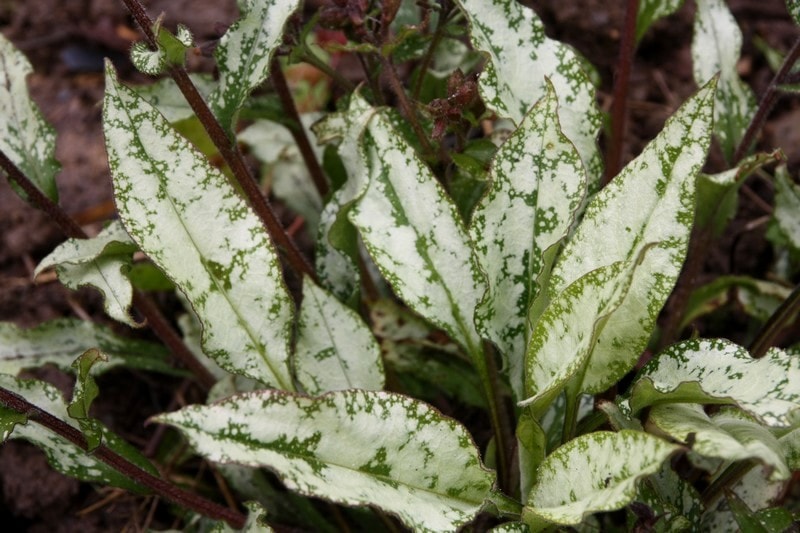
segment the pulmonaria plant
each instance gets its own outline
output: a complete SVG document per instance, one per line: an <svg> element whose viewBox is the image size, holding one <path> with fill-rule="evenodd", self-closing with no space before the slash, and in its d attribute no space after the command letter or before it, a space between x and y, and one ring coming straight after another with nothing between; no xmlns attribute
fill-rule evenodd
<svg viewBox="0 0 800 533"><path fill-rule="evenodd" d="M724 339L683 339L652 355L650 347L680 339L657 326L657 318L677 283L693 239L718 235L733 213L738 188L747 174L781 158L780 151L746 157L758 111L752 94L735 72L741 35L722 0L697 0L695 73L699 87L640 154L603 187L603 163L597 143L601 121L586 63L573 49L548 37L535 13L511 0L460 0L441 3L338 1L320 9L325 24L342 32L332 54L356 54L371 70L359 88L335 71L312 41L315 24L298 25L299 0L241 0L241 17L215 47L218 79L187 75L183 63L193 38L183 26L174 35L148 17L137 0L125 0L147 37L130 54L137 69L171 77L149 87L128 87L108 61L102 122L119 219L89 240L56 204L54 136L24 89L29 63L8 41L0 37L0 164L26 200L48 211L71 238L41 262L69 286L93 285L103 294L109 316L134 328L148 323L164 344L130 340L95 323L64 319L27 330L0 324L0 430L4 439L26 438L43 449L54 467L79 479L159 494L210 518L253 531L271 524L332 531L325 509L305 496L371 511L336 510L338 521L361 528L385 527L394 518L415 531L450 531L475 521L502 532L608 527L618 522L667 532L691 528L781 530L794 516L774 503L800 465L800 349L769 347L769 336L758 336L751 351ZM100 394L93 376L119 365L171 373L167 353L178 355L208 393L208 401L151 418L177 429L196 453L214 463L247 506L249 517L171 485L140 453L91 417L91 402ZM303 61L319 67L345 90L332 111L299 116L284 79L285 64ZM236 144L247 144L263 165L278 199L308 220L314 258L283 231ZM797 293L770 291L766 280L737 280L697 295L684 310L688 321L708 310L712 297L739 285L762 304L768 296L786 301L764 317L771 332L796 310ZM177 334L130 272L135 252L145 253L152 278L176 289L187 310ZM800 249L796 184L780 170L775 226L790 250ZM77 384L69 402L49 383L19 378L20 371L49 363L76 374ZM681 3L641 1L638 24L625 30L633 40ZM714 135L731 165L715 174L701 173ZM407 88L395 67L401 61L417 66ZM213 147L201 153L189 139L207 133ZM265 101L278 100L286 115L279 122ZM251 96L269 78L276 94ZM387 85L399 109L381 106ZM479 138L469 134L480 123L495 129ZM218 152L224 169L208 162Z"/></svg>

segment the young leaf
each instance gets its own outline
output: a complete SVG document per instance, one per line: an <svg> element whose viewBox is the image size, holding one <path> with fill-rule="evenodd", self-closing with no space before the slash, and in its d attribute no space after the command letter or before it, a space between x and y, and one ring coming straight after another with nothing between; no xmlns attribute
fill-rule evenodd
<svg viewBox="0 0 800 533"><path fill-rule="evenodd" d="M375 114L360 141L368 162L369 186L349 213L350 220L358 229L367 249L384 276L403 300L419 314L446 331L471 354L478 353L481 341L472 320L475 309L485 290L484 280L469 238L454 205L433 175L402 137L386 114Z"/></svg>
<svg viewBox="0 0 800 533"><path fill-rule="evenodd" d="M636 41L639 42L652 24L659 19L670 15L677 11L683 4L683 0L640 0L637 14L636 29Z"/></svg>
<svg viewBox="0 0 800 533"><path fill-rule="evenodd" d="M228 29L221 39L215 51L215 56L220 73L219 86L211 98L212 107L224 129L230 131L234 130L238 112L248 95L267 78L275 50L282 43L284 28L288 19L297 9L300 4L299 0L238 0L241 18Z"/></svg>
<svg viewBox="0 0 800 533"><path fill-rule="evenodd" d="M220 171L214 168L181 137L170 126L158 112L129 89L120 85L110 64L107 69L104 109L104 133L119 214L130 235L159 267L166 272L186 296L203 324L203 345L206 353L225 369L285 389L293 389L288 363L288 347L294 306L282 279L279 261L264 227Z"/></svg>
<svg viewBox="0 0 800 533"><path fill-rule="evenodd" d="M741 51L742 35L724 0L698 0L692 47L693 73L696 83L701 84L719 73L718 89L716 93L714 118L715 130L726 158L730 160L746 129L755 111L755 98L751 89L740 79L736 68Z"/></svg>
<svg viewBox="0 0 800 533"><path fill-rule="evenodd" d="M541 415L543 411L563 389L569 380L585 368L589 357L608 319L623 301L630 287L634 266L628 263L617 262L589 273L571 285L552 301L536 324L526 356L526 399L519 405L529 405L537 415Z"/></svg>
<svg viewBox="0 0 800 533"><path fill-rule="evenodd" d="M317 287L312 280L305 278L303 286L303 299L299 314L295 362L297 378L308 394L317 395L330 391L354 388L372 390L382 390L385 380L380 350L368 327L356 313L327 292Z"/></svg>
<svg viewBox="0 0 800 533"><path fill-rule="evenodd" d="M55 267L60 281L70 288L76 290L80 287L88 285L95 287L103 295L105 312L111 317L132 327L142 327L143 324L135 321L130 314L133 295L133 288L126 274L131 268L133 254L137 249L136 244L132 241L119 221L115 221L93 238L89 239L68 239L41 261L34 272L34 277L38 276L44 269Z"/></svg>
<svg viewBox="0 0 800 533"><path fill-rule="evenodd" d="M0 323L0 373L16 376L21 370L39 367L49 363L67 372L72 372L72 363L78 355L92 348L98 348L109 357L109 361L103 365L93 367L96 375L120 365L135 368L170 373L176 372L167 363L168 351L161 345L140 340L130 339L118 336L106 327L83 320L65 318L51 321L30 329L22 329L10 323Z"/></svg>
<svg viewBox="0 0 800 533"><path fill-rule="evenodd" d="M125 476L85 451L35 422L29 421L25 424L19 423L8 438L18 438L26 440L34 444L44 452L50 465L57 471L80 480L119 487L137 493L142 493L143 489ZM0 374L0 387L24 397L27 401L77 429L79 424L67 414L67 406L60 392L53 386L40 381L30 380L19 380L9 376ZM156 469L136 449L120 439L101 425L103 443L112 450L151 474L158 475Z"/></svg>
<svg viewBox="0 0 800 533"><path fill-rule="evenodd" d="M365 193L368 183L366 158L360 145L360 140L368 122L376 111L357 91L352 94L347 112L332 113L313 127L319 143L338 143L337 150L349 177L342 187L335 191L321 213L317 241L315 265L322 286L330 291L341 301L348 302L358 293L359 279L357 235L347 216L355 201Z"/></svg>
<svg viewBox="0 0 800 533"><path fill-rule="evenodd" d="M225 522L219 521L210 529L211 533L272 533L273 529L267 524L267 513L260 503L252 501L243 503L248 510L247 521L242 529L234 529Z"/></svg>
<svg viewBox="0 0 800 533"><path fill-rule="evenodd" d="M72 366L76 374L76 381L71 402L67 407L67 414L77 421L86 440L88 451L92 452L101 444L103 429L99 422L90 416L89 411L92 403L100 392L92 375L92 368L99 361L105 362L109 359L103 353L96 349L90 349L76 359Z"/></svg>
<svg viewBox="0 0 800 533"><path fill-rule="evenodd" d="M692 451L706 457L719 458L728 461L755 459L768 466L771 472L770 479L777 480L789 479L790 471L783 456L783 450L777 439L765 428L756 422L735 413L724 411L712 418L706 415L701 404L665 404L655 406L650 410L649 421L665 433L678 441L687 442L692 434Z"/></svg>
<svg viewBox="0 0 800 533"><path fill-rule="evenodd" d="M642 502L650 508L659 519L656 531L671 532L678 532L691 530L692 525L698 523L703 510L702 500L700 495L689 482L685 481L674 471L669 463L665 463L658 472L646 478L640 486L639 494L637 500ZM613 405L612 401L607 404Z"/></svg>
<svg viewBox="0 0 800 533"><path fill-rule="evenodd" d="M411 528L422 531L454 530L472 519L480 509L494 482L494 475L482 467L478 452L466 430L454 420L445 417L425 404L400 395L381 392L351 390L330 393L316 399L274 391L263 391L237 396L209 406L191 406L170 414L159 415L154 420L179 427L200 454L214 461L269 467L275 471L287 487L293 490L347 505L372 505L395 515Z"/></svg>
<svg viewBox="0 0 800 533"><path fill-rule="evenodd" d="M778 227L795 250L800 250L800 187L792 181L787 171L785 166L780 166L775 173L775 208L773 215Z"/></svg>
<svg viewBox="0 0 800 533"><path fill-rule="evenodd" d="M4 35L0 35L0 107L3 111L3 120L0 120L0 150L50 199L57 203L58 197L55 175L61 167L55 159L55 131L44 119L39 109L31 99L27 90L26 79L33 69L27 59Z"/></svg>
<svg viewBox="0 0 800 533"><path fill-rule="evenodd" d="M603 391L616 382L632 368L646 344L655 325L656 318L672 289L684 261L694 214L695 178L705 158L709 143L714 87L713 80L681 107L667 122L663 130L636 159L627 165L613 181L592 199L578 228L565 247L551 277L550 293L553 297L588 272L618 261L629 261L639 256L644 247L657 242L633 273L633 279L625 300L609 318L593 350L581 390L591 393Z"/></svg>
<svg viewBox="0 0 800 533"><path fill-rule="evenodd" d="M479 80L480 91L486 106L502 117L508 117L519 125L534 103L544 96L547 90L547 77L552 82L559 100L559 119L564 134L576 146L591 182L600 176L602 164L596 142L601 123L601 116L595 104L594 88L583 70L582 62L571 48L546 36L543 24L532 10L513 0L457 0L469 21L471 38L474 48L483 52L489 59Z"/></svg>
<svg viewBox="0 0 800 533"><path fill-rule="evenodd" d="M664 461L680 448L654 436L636 431L624 430L618 433L608 432L597 432L584 435L570 441L556 450L544 460L536 474L536 481L523 511L523 520L533 527L548 523L563 525L578 525L588 514L619 509L630 503L636 496L638 480L658 471Z"/></svg>
<svg viewBox="0 0 800 533"><path fill-rule="evenodd" d="M698 339L682 341L668 348L643 367L632 388L630 404L634 413L647 406L667 402L714 403L733 403L772 426L790 426L790 416L800 408L800 358L789 355L777 348L772 348L761 359L753 359L745 349L729 341L721 339Z"/></svg>
<svg viewBox="0 0 800 533"><path fill-rule="evenodd" d="M544 98L534 106L511 137L501 146L493 161L490 177L492 184L489 193L483 198L473 214L470 231L481 266L488 278L488 291L476 314L476 322L481 332L498 346L508 365L510 381L518 399L523 397L524 354L531 333L528 318L531 306L551 265L545 263L545 251L557 246L567 234L586 192L586 177L580 158L573 145L561 132L558 123L556 93L549 82Z"/></svg>

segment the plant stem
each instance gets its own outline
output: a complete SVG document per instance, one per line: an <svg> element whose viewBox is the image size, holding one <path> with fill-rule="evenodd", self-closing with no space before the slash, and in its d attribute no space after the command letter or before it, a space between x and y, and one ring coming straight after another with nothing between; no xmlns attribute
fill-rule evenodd
<svg viewBox="0 0 800 533"><path fill-rule="evenodd" d="M300 277L303 273L316 281L316 275L310 264L287 234L259 189L257 183L250 173L236 144L231 141L189 77L185 69L179 66L171 66L168 71L225 161L228 165L251 206L259 217L270 235L284 251L291 266ZM149 44L154 49L158 48L152 29L153 22L147 14L139 0L122 0L144 33Z"/></svg>
<svg viewBox="0 0 800 533"><path fill-rule="evenodd" d="M410 103L392 62L387 57L379 56L382 63L391 88L397 99L399 105L413 129L423 149L426 154L431 154L433 150L427 135L421 125L414 109Z"/></svg>
<svg viewBox="0 0 800 533"><path fill-rule="evenodd" d="M217 520L224 520L236 529L244 527L246 517L239 512L220 505L178 487L143 470L102 444L91 452L93 456L142 486L151 490L160 496L181 506ZM0 403L36 422L70 442L84 451L88 450L87 443L82 433L77 429L36 406L15 393L0 387Z"/></svg>
<svg viewBox="0 0 800 533"><path fill-rule="evenodd" d="M776 337L800 311L800 284L798 284L789 296L770 317L759 332L750 346L749 351L754 358L759 358L766 354L769 347L772 346Z"/></svg>
<svg viewBox="0 0 800 533"><path fill-rule="evenodd" d="M139 290L135 290L133 296L134 307L139 311L156 334L178 360L182 362L195 376L201 385L207 390L217 381L206 367L202 365L171 326L152 300ZM68 238L81 239L88 239L87 235L76 221L69 216L61 207L40 191L0 149L0 166L7 174L10 180L17 184L27 195L29 200L34 206L47 214L59 227Z"/></svg>
<svg viewBox="0 0 800 533"><path fill-rule="evenodd" d="M298 147L315 186L321 198L325 198L329 191L328 183L324 173L317 159L303 125L278 59L272 61L270 72L270 79L281 101L283 109L291 122L290 131Z"/></svg>
<svg viewBox="0 0 800 533"><path fill-rule="evenodd" d="M726 490L730 488L747 474L753 468L754 463L746 461L740 461L730 465L716 478L711 483L703 492L701 496L702 501L707 508Z"/></svg>
<svg viewBox="0 0 800 533"><path fill-rule="evenodd" d="M626 13L620 46L620 51L614 83L611 117L611 137L607 153L605 174L603 184L607 184L612 178L618 174L621 168L622 146L625 134L628 94L630 75L636 44L636 22L639 4L639 0L627 0Z"/></svg>
<svg viewBox="0 0 800 533"><path fill-rule="evenodd" d="M783 83L789 75L793 66L800 58L800 37L795 42L785 58L778 71L770 82L760 102L757 110L734 153L733 158L733 164L738 163L747 153L754 141L756 136L761 130L780 93L778 89L779 85Z"/></svg>
<svg viewBox="0 0 800 533"><path fill-rule="evenodd" d="M419 74L415 82L411 97L415 100L419 100L419 96L422 88L423 81L433 59L433 55L442 39L444 34L445 22L448 14L443 11L439 13L436 27L430 44L426 52L419 70Z"/></svg>

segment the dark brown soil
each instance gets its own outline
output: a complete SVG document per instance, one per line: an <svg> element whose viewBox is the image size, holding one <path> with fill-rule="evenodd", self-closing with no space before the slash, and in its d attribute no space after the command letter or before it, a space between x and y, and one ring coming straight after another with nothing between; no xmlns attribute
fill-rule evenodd
<svg viewBox="0 0 800 533"><path fill-rule="evenodd" d="M6 0L0 2L0 30L30 57L36 73L28 79L32 95L58 133L57 156L64 168L58 179L62 205L83 221L94 221L95 227L112 214L111 190L100 128L100 102L103 94L102 57L111 57L125 77L145 81L128 64L125 54L137 32L121 3L114 0ZM171 527L171 516L164 506L155 507L153 500L96 488L53 473L40 452L29 444L13 441L0 446L0 523L3 531L113 531ZM11 191L5 179L0 179L0 319L29 327L60 316L88 315L103 321L99 299L88 289L73 293L54 283L36 285L30 280L34 266L63 239L57 228L42 214L27 206ZM678 13L657 23L641 44L633 69L629 119L623 159L631 159L660 129L665 119L697 88L692 79L690 53L693 2L688 2ZM610 107L612 83L624 13L623 3L594 0L527 0L544 20L550 35L573 45L597 67L602 80L599 102L605 111ZM102 418L133 443L143 448L155 430L142 426L149 415L166 409L179 382L122 371L109 376L101 385L101 402L110 406L101 411ZM762 54L751 43L755 35L781 51L787 50L800 33L787 14L783 0L730 0L731 8L745 36L740 70L746 81L761 95L772 74ZM734 272L762 277L772 258L761 226L749 231L746 224L766 214L761 204L744 194L740 213L730 230L708 254L704 277ZM146 3L151 14L166 12L168 27L178 20L191 28L198 43L213 40L236 18L235 0L154 0ZM763 141L765 149L782 145L794 167L800 162L800 109L798 98L783 99L770 118ZM772 194L769 186L757 181L749 185L756 195L769 203ZM208 65L195 57L190 67L206 69ZM719 155L712 155L709 165L721 167Z"/></svg>

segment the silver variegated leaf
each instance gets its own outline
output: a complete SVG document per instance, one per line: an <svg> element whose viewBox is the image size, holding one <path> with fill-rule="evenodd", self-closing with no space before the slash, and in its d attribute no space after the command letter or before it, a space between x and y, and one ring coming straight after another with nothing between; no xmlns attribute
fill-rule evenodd
<svg viewBox="0 0 800 533"><path fill-rule="evenodd" d="M401 395L382 392L350 390L329 393L317 399L275 391L263 391L237 396L209 406L191 406L170 414L159 415L155 420L180 428L199 453L213 461L268 467L276 472L286 486L292 490L347 505L372 505L395 515L411 528L421 531L454 530L473 519L489 495L495 476L481 465L478 451L464 427L425 404Z"/></svg>
<svg viewBox="0 0 800 533"><path fill-rule="evenodd" d="M476 314L476 322L480 331L498 346L507 364L510 381L517 398L522 398L525 350L530 336L529 311L551 266L545 262L545 252L557 247L568 232L586 192L587 185L583 166L574 146L561 132L558 122L556 93L549 83L544 98L534 106L511 137L501 146L493 160L490 176L491 188L478 205L472 217L470 232L480 264L488 279L488 291Z"/></svg>
<svg viewBox="0 0 800 533"><path fill-rule="evenodd" d="M57 201L58 197L55 175L61 167L55 159L55 131L45 120L39 109L29 96L26 81L32 69L28 60L4 35L0 35L0 106L3 116L0 122L0 149L33 183L42 192L53 201Z"/></svg>
<svg viewBox="0 0 800 533"><path fill-rule="evenodd" d="M140 493L143 489L113 468L36 422L30 421L26 423L18 423L6 438L27 440L41 449L45 454L50 465L57 471L80 480L114 486ZM67 405L58 389L48 383L32 380L19 380L11 376L0 374L0 387L25 398L28 402L80 431L78 422L67 414ZM103 443L114 451L153 475L159 475L154 467L134 448L117 437L101 425ZM0 418L4 416L0 411Z"/></svg>
<svg viewBox="0 0 800 533"><path fill-rule="evenodd" d="M273 529L268 525L267 520L268 516L262 505L257 502L250 501L243 504L248 510L247 518L244 527L240 529L234 529L225 522L219 521L210 529L211 533L272 533Z"/></svg>
<svg viewBox="0 0 800 533"><path fill-rule="evenodd" d="M54 267L61 282L71 289L76 289L87 285L95 288L103 295L105 312L111 317L132 327L142 327L130 316L133 294L133 288L127 274L131 267L133 254L138 248L128 235L119 221L114 221L94 238L88 239L68 239L41 261L34 272L34 277L39 275L43 270Z"/></svg>
<svg viewBox="0 0 800 533"><path fill-rule="evenodd" d="M800 0L786 0L786 5L789 12L796 24L800 25Z"/></svg>
<svg viewBox="0 0 800 533"><path fill-rule="evenodd" d="M164 78L152 84L132 88L136 93L153 106L171 123L187 119L194 116L194 112L172 78ZM189 77L202 96L206 99L214 90L217 84L210 75L191 73Z"/></svg>
<svg viewBox="0 0 800 533"><path fill-rule="evenodd" d="M419 159L411 146L407 144L386 113L379 113L373 117L360 141L367 160L369 183L367 190L356 202L348 217L357 228L373 260L401 299L419 314L443 329L472 354L480 353L480 339L473 322L474 311L485 291L485 282L469 237L455 206L427 166Z"/></svg>
<svg viewBox="0 0 800 533"><path fill-rule="evenodd" d="M523 512L523 520L534 528L548 524L577 525L589 514L620 509L632 502L637 493L637 484L640 479L658 471L664 461L681 448L649 434L636 431L624 430L619 432L597 432L583 435L566 443L547 457L537 471L536 480Z"/></svg>
<svg viewBox="0 0 800 533"><path fill-rule="evenodd" d="M71 363L82 353L92 348L98 348L110 358L107 363L93 367L96 372L102 372L120 365L148 370L167 371L171 370L166 361L168 353L163 346L145 341L125 338L114 334L110 329L87 321L74 319L60 319L44 323L34 328L24 329L9 323L0 323L0 373L4 374L17 375L21 370L40 367L46 364L52 364L65 371L72 372Z"/></svg>
<svg viewBox="0 0 800 533"><path fill-rule="evenodd" d="M788 173L785 166L777 168L775 175L775 208L773 214L774 219L782 233L788 240L792 247L796 250L800 250L800 186L793 182Z"/></svg>
<svg viewBox="0 0 800 533"><path fill-rule="evenodd" d="M659 19L670 15L677 11L683 4L683 0L640 0L637 13L636 30L636 42L640 41L643 36L651 25Z"/></svg>
<svg viewBox="0 0 800 533"><path fill-rule="evenodd" d="M716 403L733 403L771 426L789 426L791 416L800 409L800 358L773 347L761 359L753 359L745 348L723 339L696 339L683 341L668 348L643 367L632 388L630 403L632 410L638 411L647 406L665 402Z"/></svg>
<svg viewBox="0 0 800 533"><path fill-rule="evenodd" d="M763 468L755 467L748 472L728 489L752 511L757 511L770 507L785 491L786 482L770 480L765 475ZM741 529L731 510L727 499L721 495L718 499L707 506L699 525L701 531L737 531Z"/></svg>
<svg viewBox="0 0 800 533"><path fill-rule="evenodd" d="M724 0L697 0L697 6L692 47L693 73L696 83L702 84L719 73L719 80L716 94L714 119L715 125L715 133L719 139L724 155L730 160L745 131L755 111L756 105L753 91L739 78L737 67L741 51L742 35L734 18Z"/></svg>
<svg viewBox="0 0 800 533"><path fill-rule="evenodd" d="M268 77L270 67L276 48L282 43L284 30L287 20L299 8L300 0L240 0L239 5L241 18L228 29L221 39L215 51L215 56L220 73L219 86L211 97L211 104L222 126L233 132L238 112L251 92Z"/></svg>
<svg viewBox="0 0 800 533"><path fill-rule="evenodd" d="M299 313L295 358L295 367L298 380L309 394L316 395L331 391L354 388L370 390L382 390L385 380L380 349L369 328L358 314L323 289L316 286L312 280L305 278L303 288L303 298Z"/></svg>
<svg viewBox="0 0 800 533"><path fill-rule="evenodd" d="M295 307L283 282L278 257L262 224L221 172L213 167L184 139L175 132L163 116L129 89L119 84L112 67L108 65L104 109L104 133L119 214L130 235L157 265L167 273L188 299L203 325L203 345L207 354L228 371L241 374L282 389L293 390L288 362L290 334Z"/></svg>
<svg viewBox="0 0 800 533"><path fill-rule="evenodd" d="M365 156L360 145L360 141L367 124L376 111L356 90L351 96L347 112L333 113L312 127L320 144L336 143L338 154L347 172L347 180L343 186L334 192L321 213L317 238L315 265L321 285L343 301L350 301L358 291L360 278L357 257L360 252L356 244L357 234L347 216L355 201L363 195L368 185L368 174Z"/></svg>
<svg viewBox="0 0 800 533"><path fill-rule="evenodd" d="M777 438L772 435L769 430L755 421L734 412L724 411L712 417L707 415L700 404L687 404L672 403L655 406L651 409L648 420L662 431L678 441L688 442L692 434L692 451L703 456L731 461L738 461L754 459L769 467L771 480L787 480L791 473L785 460L783 450Z"/></svg>
<svg viewBox="0 0 800 533"><path fill-rule="evenodd" d="M595 104L594 88L583 70L582 62L571 48L546 36L542 22L531 9L523 6L515 0L457 0L469 21L471 38L474 48L483 52L489 59L479 80L479 88L485 104L500 116L511 118L518 125L534 104L544 96L547 90L547 78L552 82L559 100L559 118L564 135L574 143L592 182L603 172L596 140L601 124L601 116Z"/></svg>
<svg viewBox="0 0 800 533"><path fill-rule="evenodd" d="M640 155L625 167L615 179L592 199L576 232L569 240L554 268L549 289L553 297L588 272L618 261L629 261L639 256L644 247L657 243L646 255L634 273L630 289L623 303L609 318L594 347L581 390L592 393L602 391L616 382L633 367L651 335L657 316L673 288L685 258L695 210L694 200L696 176L705 159L710 140L711 118L713 110L714 84L713 80L689 100L668 120L660 134L648 144Z"/></svg>

